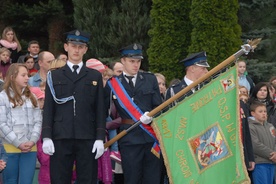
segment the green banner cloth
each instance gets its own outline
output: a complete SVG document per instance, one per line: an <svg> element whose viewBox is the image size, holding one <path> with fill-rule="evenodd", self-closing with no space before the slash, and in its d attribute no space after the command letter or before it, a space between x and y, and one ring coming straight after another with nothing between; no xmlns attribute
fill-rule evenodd
<svg viewBox="0 0 276 184"><path fill-rule="evenodd" d="M249 183L246 167L244 163L243 148L241 140L239 105L237 87L237 80L236 67L233 67L226 72L219 75L220 76L210 82L201 89L185 99L172 108L155 119L152 125L158 137L170 181L170 183L179 184L218 184Z"/></svg>

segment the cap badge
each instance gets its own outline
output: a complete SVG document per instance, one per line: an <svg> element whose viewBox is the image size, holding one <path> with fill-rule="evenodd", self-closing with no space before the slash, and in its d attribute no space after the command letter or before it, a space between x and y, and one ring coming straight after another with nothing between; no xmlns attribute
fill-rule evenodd
<svg viewBox="0 0 276 184"><path fill-rule="evenodd" d="M80 35L80 32L77 30L76 29L75 35L78 36Z"/></svg>
<svg viewBox="0 0 276 184"><path fill-rule="evenodd" d="M137 44L134 44L133 49L135 50L139 49L138 48Z"/></svg>

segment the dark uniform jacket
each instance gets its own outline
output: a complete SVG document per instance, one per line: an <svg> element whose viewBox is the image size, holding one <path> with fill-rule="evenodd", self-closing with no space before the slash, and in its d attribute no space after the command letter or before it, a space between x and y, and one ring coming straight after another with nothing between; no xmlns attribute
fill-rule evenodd
<svg viewBox="0 0 276 184"><path fill-rule="evenodd" d="M245 163L248 169L250 167L249 164L249 162L254 162L254 155L252 142L251 137L248 120L249 115L249 111L247 110L247 106L244 102L240 100L240 106L244 113L241 119L242 123L242 140L243 144L244 158Z"/></svg>
<svg viewBox="0 0 276 184"><path fill-rule="evenodd" d="M249 83L250 87L249 95L250 94L252 94L253 89L255 85L252 79L247 75L246 74L246 78Z"/></svg>
<svg viewBox="0 0 276 184"><path fill-rule="evenodd" d="M162 101L157 80L153 74L144 72L138 72L136 81L134 89L131 88L123 75L118 76L119 81L120 80L126 91L143 113L147 111L150 111L161 104ZM154 142L154 139L151 137L143 130L138 126L132 130L122 138L119 141L120 144L130 145L131 144L143 144L147 142ZM110 95L115 104L119 114L122 119L131 119L127 112L119 105L118 101L113 94L111 96L109 85L106 85L106 104L109 105ZM132 126L128 124L122 124L120 127L120 131L124 130Z"/></svg>
<svg viewBox="0 0 276 184"><path fill-rule="evenodd" d="M48 85L46 85L46 95L43 115L42 138L50 138L54 140L61 139L92 139L103 140L105 135L105 120L104 97L102 75L97 71L83 66L80 71L80 72L76 78L67 64L65 66L59 69L52 71L52 77L54 90L57 98L59 99L68 97L72 95L74 96L76 101L75 106L75 111L76 115L74 117L74 102L71 100L63 104L58 104L54 101Z"/></svg>
<svg viewBox="0 0 276 184"><path fill-rule="evenodd" d="M184 77L179 83L175 84L168 88L165 94L165 98L166 100L170 98L188 86L184 79ZM193 94L194 92L191 90L189 91L181 97L175 101L172 105L176 105L176 103L182 101L184 98L189 96ZM199 84L198 86L200 87L193 89L196 91L203 87L203 85L208 82L203 82L205 83L203 84Z"/></svg>
<svg viewBox="0 0 276 184"><path fill-rule="evenodd" d="M184 78L178 83L173 85L169 88L167 90L165 94L165 98L166 100L170 98L176 94L180 91L188 86L184 79ZM189 91L184 95L172 103L171 106L177 105L176 104L184 99L184 98L193 94L193 90L192 92L191 90Z"/></svg>

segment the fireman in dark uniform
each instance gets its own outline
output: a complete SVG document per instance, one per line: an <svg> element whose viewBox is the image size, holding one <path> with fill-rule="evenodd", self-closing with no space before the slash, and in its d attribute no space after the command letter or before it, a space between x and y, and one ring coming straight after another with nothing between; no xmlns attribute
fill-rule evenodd
<svg viewBox="0 0 276 184"><path fill-rule="evenodd" d="M180 61L180 63L184 63L186 74L182 80L178 83L174 85L167 89L166 94L166 99L168 99L173 96L180 91L204 75L208 72L208 69L206 68L210 67L207 61L207 56L205 51L203 51L198 53L192 54L186 58ZM178 100L180 101L186 97L184 96L188 96L192 94L197 89L193 89L181 98ZM201 86L197 87L200 88L200 87Z"/></svg>
<svg viewBox="0 0 276 184"><path fill-rule="evenodd" d="M139 126L137 126L118 141L122 159L122 165L124 174L125 184L160 184L161 172L161 161L151 151L155 141L150 135ZM121 56L121 62L124 66L124 70L122 74L118 76L118 79L129 96L129 101L132 101L144 113L140 119L142 123L147 124L151 123L152 118L147 116L147 113L162 103L161 97L157 80L154 74L139 71L143 57L142 54L142 46L139 44L132 44L120 50ZM131 117L128 111L128 107L123 108L115 94L111 94L111 97L122 119L122 124L119 129L122 131L127 129L134 124L134 120ZM110 99L110 86L106 84L106 99ZM120 95L124 97L121 97L125 99L125 95ZM109 105L109 102L105 103Z"/></svg>
<svg viewBox="0 0 276 184"><path fill-rule="evenodd" d="M105 135L104 93L103 88L102 76L98 71L88 68L83 64L82 59L88 48L89 34L78 30L67 33L67 42L63 45L68 54L68 60L66 65L49 73L47 77L46 93L43 117L43 126L42 130L43 146L43 152L50 155L50 175L52 184L67 184L71 183L72 171L74 161L76 161L76 165L77 179L78 183L95 184L97 181L97 159L103 154L104 150L103 140Z"/></svg>

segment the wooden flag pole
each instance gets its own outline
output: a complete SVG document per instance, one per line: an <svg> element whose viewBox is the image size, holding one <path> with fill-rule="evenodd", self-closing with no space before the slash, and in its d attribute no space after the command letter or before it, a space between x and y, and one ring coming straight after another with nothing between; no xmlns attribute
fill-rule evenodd
<svg viewBox="0 0 276 184"><path fill-rule="evenodd" d="M227 66L242 55L247 54L251 51L253 52L254 50L260 42L262 38L260 38L252 40L247 43L249 44L242 45L240 50L226 59L203 76L198 79L188 86L183 89L173 96L152 110L147 114L150 117L152 117L159 112L184 95L199 84L211 77L211 76L215 74L223 68ZM141 124L141 121L137 121L137 122L127 129L122 131L116 136L104 144L105 149L106 148L108 147L118 140L124 136L133 129Z"/></svg>

